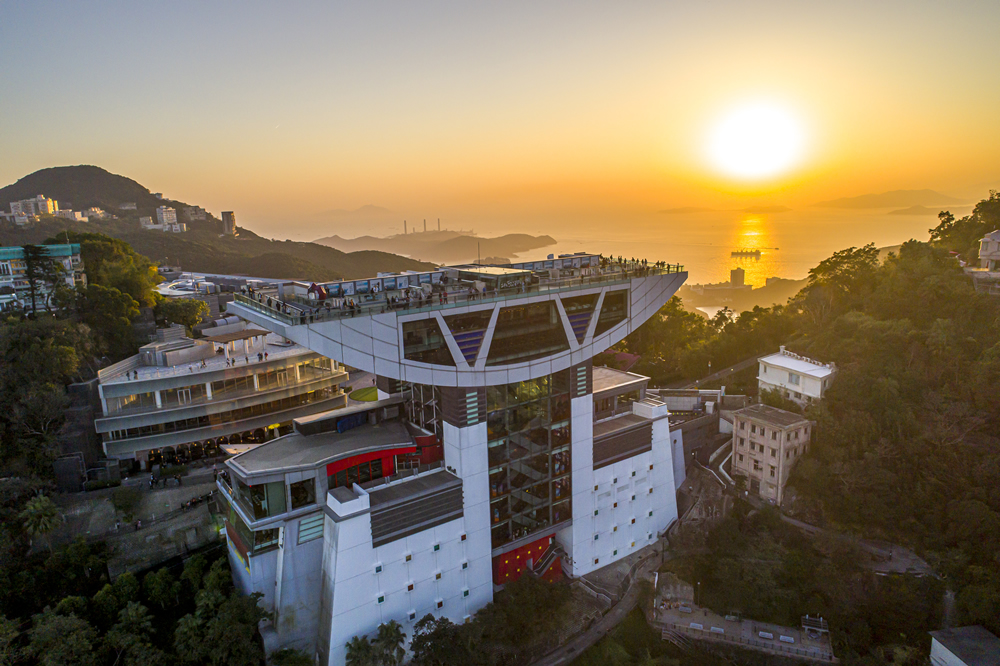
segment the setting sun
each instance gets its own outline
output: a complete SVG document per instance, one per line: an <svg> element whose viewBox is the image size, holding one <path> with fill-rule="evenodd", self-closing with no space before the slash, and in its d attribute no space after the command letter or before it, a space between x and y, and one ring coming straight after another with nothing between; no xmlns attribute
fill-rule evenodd
<svg viewBox="0 0 1000 666"><path fill-rule="evenodd" d="M742 179L760 179L782 174L799 162L804 151L805 135L800 121L787 109L772 103L753 103L739 106L721 117L712 129L709 137L708 156L713 166L727 175Z"/></svg>

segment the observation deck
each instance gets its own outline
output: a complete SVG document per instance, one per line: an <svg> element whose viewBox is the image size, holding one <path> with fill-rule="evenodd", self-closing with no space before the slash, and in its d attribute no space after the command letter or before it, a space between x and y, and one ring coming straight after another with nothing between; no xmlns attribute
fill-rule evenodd
<svg viewBox="0 0 1000 666"><path fill-rule="evenodd" d="M308 286L303 283L284 283L280 298L259 293L238 294L226 310L312 350L353 367L391 379L440 386L484 386L537 378L581 363L627 336L661 308L688 277L682 266L662 263L618 262L595 255L571 255L574 262L559 268L546 268L552 261L500 266L447 266L425 274L401 274L370 279Z"/></svg>

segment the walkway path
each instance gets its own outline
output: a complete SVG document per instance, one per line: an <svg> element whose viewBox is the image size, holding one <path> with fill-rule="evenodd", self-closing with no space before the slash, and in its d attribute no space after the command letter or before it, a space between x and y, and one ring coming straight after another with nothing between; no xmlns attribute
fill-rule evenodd
<svg viewBox="0 0 1000 666"><path fill-rule="evenodd" d="M759 354L739 362L727 368L701 378L692 383L674 388L694 389L707 384L726 378L735 373L757 364L758 359L767 354Z"/></svg>
<svg viewBox="0 0 1000 666"><path fill-rule="evenodd" d="M639 601L639 588L638 581L650 578L660 564L660 544L654 544L655 549L647 555L637 568L629 587L621 601L610 609L608 613L588 629L570 641L533 662L533 666L554 665L569 663L615 628L633 609Z"/></svg>

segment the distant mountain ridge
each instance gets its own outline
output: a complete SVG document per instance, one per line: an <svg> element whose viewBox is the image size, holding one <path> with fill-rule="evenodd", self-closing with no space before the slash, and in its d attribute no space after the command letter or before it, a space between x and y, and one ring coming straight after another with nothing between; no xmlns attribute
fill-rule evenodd
<svg viewBox="0 0 1000 666"><path fill-rule="evenodd" d="M854 209L887 208L904 208L916 206L936 206L962 203L962 200L928 189L920 190L898 190L876 194L868 194L852 197L841 198L819 202L813 205L819 207Z"/></svg>
<svg viewBox="0 0 1000 666"><path fill-rule="evenodd" d="M454 263L471 262L480 257L509 258L522 253L554 245L557 241L549 235L535 236L527 234L509 234L494 238L483 238L453 231L446 230L403 234L380 238L368 235L348 240L336 235L317 239L313 242L346 251L377 250L403 254L418 259L440 263Z"/></svg>
<svg viewBox="0 0 1000 666"><path fill-rule="evenodd" d="M241 226L238 237L220 235L221 223L210 214L205 221L189 221L183 214L186 203L171 199L158 199L146 187L131 179L89 165L48 168L35 172L0 190L0 204L9 210L9 202L42 194L69 204L76 210L98 205L118 218L99 221L79 222L48 216L23 227L10 223L0 223L0 245L36 244L65 230L102 233L129 242L135 250L154 261L178 265L188 271L232 274L281 279L293 278L311 281L320 281L373 276L379 271L429 270L433 264L385 252L345 252L326 246L305 242L279 241L263 238ZM168 233L140 229L138 218L142 215L151 215L160 204L177 208L179 221L188 222L187 233ZM120 203L136 203L137 210L119 210Z"/></svg>

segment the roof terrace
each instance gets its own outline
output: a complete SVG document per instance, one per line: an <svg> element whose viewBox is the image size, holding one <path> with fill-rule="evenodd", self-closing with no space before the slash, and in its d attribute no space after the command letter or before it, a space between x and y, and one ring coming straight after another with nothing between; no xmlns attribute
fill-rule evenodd
<svg viewBox="0 0 1000 666"><path fill-rule="evenodd" d="M409 314L442 310L578 290L585 288L629 283L630 279L685 272L683 265L660 262L619 262L600 257L598 266L566 268L558 271L547 269L511 269L506 266L480 266L477 271L485 277L501 275L523 275L527 278L509 286L499 280L480 288L471 280L442 277L433 282L399 288L381 288L377 292L357 293L321 299L312 293L308 297L288 296L281 300L259 293L235 294L235 302L289 325L299 325L328 320L370 315L390 311L397 311ZM470 266L456 266L438 270L444 272L468 273Z"/></svg>

